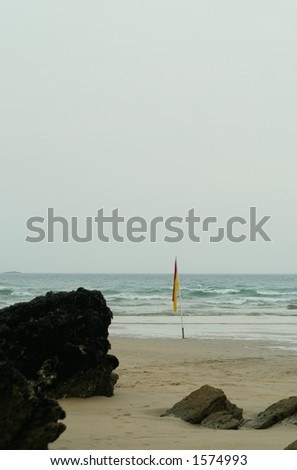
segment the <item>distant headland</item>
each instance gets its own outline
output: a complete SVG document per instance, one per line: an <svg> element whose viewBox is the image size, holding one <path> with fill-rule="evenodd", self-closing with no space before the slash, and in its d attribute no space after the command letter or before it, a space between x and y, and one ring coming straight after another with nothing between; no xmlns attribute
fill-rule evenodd
<svg viewBox="0 0 297 470"><path fill-rule="evenodd" d="M21 272L17 271L5 271L7 272L3 272L3 274L23 274Z"/></svg>

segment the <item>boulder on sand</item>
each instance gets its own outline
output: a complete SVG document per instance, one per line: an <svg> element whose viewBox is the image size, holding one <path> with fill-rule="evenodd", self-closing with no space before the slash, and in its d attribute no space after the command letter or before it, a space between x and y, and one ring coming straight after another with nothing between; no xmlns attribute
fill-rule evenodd
<svg viewBox="0 0 297 470"><path fill-rule="evenodd" d="M204 385L200 389L196 390L177 403L162 416L168 416L173 415L193 424L201 424L208 427L222 429L237 429L240 425L242 421L242 409L231 403L227 398L223 391L208 385Z"/></svg>
<svg viewBox="0 0 297 470"><path fill-rule="evenodd" d="M293 415L297 412L297 396L293 396L286 399L279 400L279 401L271 405L266 409L258 414L256 418L249 423L249 426L255 429L265 429Z"/></svg>
<svg viewBox="0 0 297 470"><path fill-rule="evenodd" d="M297 450L297 440L296 440L293 442L284 449L285 450Z"/></svg>

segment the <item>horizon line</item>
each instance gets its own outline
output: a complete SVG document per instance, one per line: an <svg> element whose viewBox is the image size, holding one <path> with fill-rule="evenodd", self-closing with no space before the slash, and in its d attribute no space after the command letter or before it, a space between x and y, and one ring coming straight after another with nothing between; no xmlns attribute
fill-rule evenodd
<svg viewBox="0 0 297 470"><path fill-rule="evenodd" d="M91 272L83 271L80 272L76 271L74 272L68 271L20 271L13 270L7 271L0 272L0 275L5 274L52 274L75 275L85 275L83 274L92 275L171 275L172 272L125 272L101 272L95 271ZM297 275L297 272L182 272L183 275Z"/></svg>

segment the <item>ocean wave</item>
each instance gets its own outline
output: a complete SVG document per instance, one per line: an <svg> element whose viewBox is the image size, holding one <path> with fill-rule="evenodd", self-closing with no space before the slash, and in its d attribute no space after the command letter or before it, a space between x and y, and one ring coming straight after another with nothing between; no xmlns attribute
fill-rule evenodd
<svg viewBox="0 0 297 470"><path fill-rule="evenodd" d="M82 286L88 289L96 289L101 291L111 309L118 315L172 315L172 276L156 275L152 276L140 275L87 275L20 275L12 278L2 274L0 278L0 308L14 303L27 301L37 296L44 295L49 291L68 291ZM245 282L237 282L241 279L232 276L210 275L188 275L180 277L181 296L184 315L201 317L214 316L220 317L224 315L230 316L243 315L247 317L269 315L293 317L297 315L297 276L292 278L287 276L280 277L250 276L241 277Z"/></svg>
<svg viewBox="0 0 297 470"><path fill-rule="evenodd" d="M296 291L290 291L285 292L269 290L259 290L255 288L242 288L238 289L230 288L205 287L203 288L184 288L180 289L185 293L185 295L201 297L206 296L219 296L221 297L227 295L249 297L269 297L271 298L277 296L290 296L297 295Z"/></svg>
<svg viewBox="0 0 297 470"><path fill-rule="evenodd" d="M275 296L296 296L297 294L296 290L290 291L286 291L284 292L280 291L266 290L268 291L262 290L260 290L256 293L260 296L270 296L268 297Z"/></svg>
<svg viewBox="0 0 297 470"><path fill-rule="evenodd" d="M4 286L4 288L0 287L0 295L10 295L14 293L14 290L9 288L5 288Z"/></svg>
<svg viewBox="0 0 297 470"><path fill-rule="evenodd" d="M146 301L153 300L166 300L166 301L170 300L170 297L162 295L143 295L135 293L133 294L120 293L120 294L113 295L107 296L106 297L108 301L124 300L133 301L141 301L148 300Z"/></svg>
<svg viewBox="0 0 297 470"><path fill-rule="evenodd" d="M170 310L165 310L159 311L149 310L145 312L126 310L121 310L119 311L113 311L114 315L118 317L124 316L137 317L154 317L158 318L163 317L170 317L174 319L179 319L179 313L174 313ZM223 311L213 311L209 310L206 312L196 312L186 310L182 313L184 317L189 317L193 319L195 318L199 319L198 323L200 323L202 318L207 322L207 318L219 318L223 317L230 318L230 317L235 319L238 318L238 312L230 310ZM266 318L272 318L279 319L280 315L283 318L297 318L297 313L289 313L284 311L281 315L279 313L271 311L256 311L252 310L241 313L241 317L245 317L247 318L251 317Z"/></svg>
<svg viewBox="0 0 297 470"><path fill-rule="evenodd" d="M14 291L14 295L19 297L29 297L27 296L33 297L34 293L33 295L32 292L28 291Z"/></svg>
<svg viewBox="0 0 297 470"><path fill-rule="evenodd" d="M236 294L240 292L238 290L230 288L217 288L205 287L203 288L181 288L181 292L185 294L185 296L194 297L208 297L220 295Z"/></svg>

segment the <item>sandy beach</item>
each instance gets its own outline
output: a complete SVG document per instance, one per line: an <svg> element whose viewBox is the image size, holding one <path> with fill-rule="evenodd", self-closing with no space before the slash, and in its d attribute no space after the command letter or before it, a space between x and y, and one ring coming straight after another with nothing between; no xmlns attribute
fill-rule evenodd
<svg viewBox="0 0 297 470"><path fill-rule="evenodd" d="M283 422L265 430L242 428L238 430L215 430L196 425L189 424L176 417L159 417L170 407L188 394L206 384L222 389L230 401L243 408L243 415L246 420L253 418L271 404L281 399L297 394L297 352L282 349L279 343L249 341L196 339L144 339L110 336L111 352L119 358L120 366L117 370L119 377L113 398L95 397L87 399L65 399L59 401L67 415L65 421L67 428L57 441L51 444L50 449L62 450L69 449L83 450L132 449L247 449L257 450L283 449L297 438L297 429L296 425Z"/></svg>

